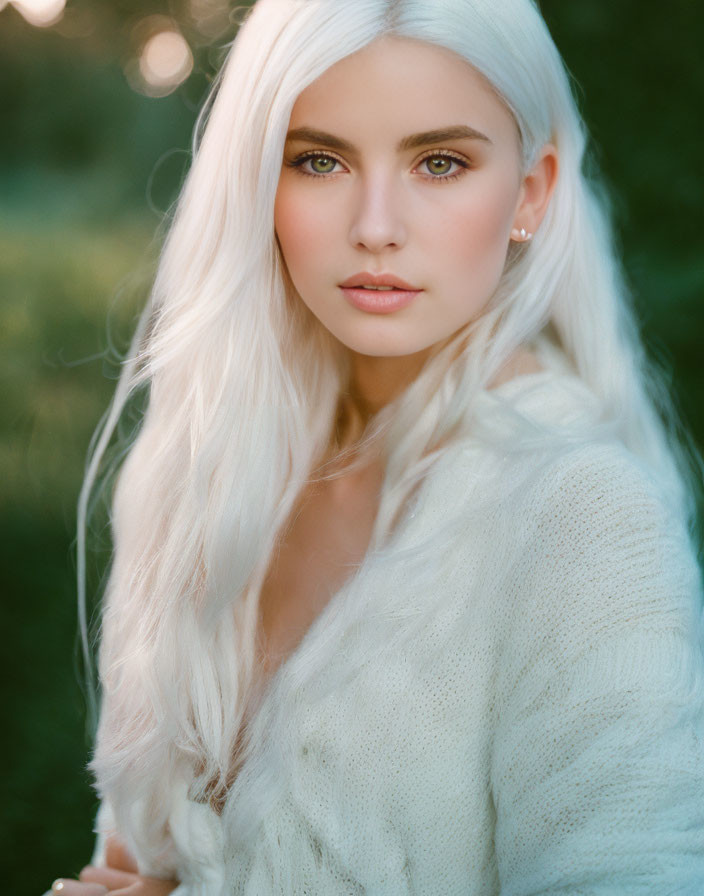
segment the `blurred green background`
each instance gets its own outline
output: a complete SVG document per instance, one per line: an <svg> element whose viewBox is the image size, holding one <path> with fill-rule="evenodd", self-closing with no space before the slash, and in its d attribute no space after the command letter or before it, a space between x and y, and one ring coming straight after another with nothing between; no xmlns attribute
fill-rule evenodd
<svg viewBox="0 0 704 896"><path fill-rule="evenodd" d="M159 247L159 225L186 171L195 116L240 13L220 0L68 0L64 9L61 0L0 1L0 531L3 648L0 654L5 758L0 840L6 889L13 894L41 894L56 876L75 874L90 857L95 801L85 767L89 749L77 656L74 541L75 509L89 439L108 403L136 313L144 299ZM700 344L704 321L704 260L701 219L704 197L701 157L704 74L700 50L704 29L704 7L689 0L569 0L542 0L544 15L579 86L580 103L598 148L597 157L614 200L617 228L648 347L667 367L684 418L700 448L704 443L704 376ZM104 552L90 561L91 585L98 583ZM153 38L166 30L172 38L159 46Z"/></svg>

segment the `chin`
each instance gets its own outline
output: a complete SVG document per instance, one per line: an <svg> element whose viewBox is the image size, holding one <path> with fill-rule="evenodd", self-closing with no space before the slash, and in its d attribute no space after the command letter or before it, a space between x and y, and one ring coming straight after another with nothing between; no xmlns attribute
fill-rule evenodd
<svg viewBox="0 0 704 896"><path fill-rule="evenodd" d="M384 333L380 332L372 334L348 333L332 332L336 339L345 347L355 353L371 357L383 357L388 358L414 355L432 347L426 340L404 338L402 334L393 333L389 327L389 332Z"/></svg>

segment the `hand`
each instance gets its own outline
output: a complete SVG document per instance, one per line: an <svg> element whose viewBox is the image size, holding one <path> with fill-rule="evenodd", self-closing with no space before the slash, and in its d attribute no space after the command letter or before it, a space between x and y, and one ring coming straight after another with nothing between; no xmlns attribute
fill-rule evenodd
<svg viewBox="0 0 704 896"><path fill-rule="evenodd" d="M165 896L173 891L179 884L175 881L168 881L139 875L136 862L119 838L112 836L106 840L106 867L86 866L80 873L78 881L67 879L60 879L54 883L52 892L58 893L62 896L104 896L108 893L112 896Z"/></svg>

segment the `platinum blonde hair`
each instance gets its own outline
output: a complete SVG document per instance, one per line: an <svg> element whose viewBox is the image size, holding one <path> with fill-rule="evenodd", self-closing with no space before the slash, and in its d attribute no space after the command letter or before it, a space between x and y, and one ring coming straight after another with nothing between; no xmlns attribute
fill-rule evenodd
<svg viewBox="0 0 704 896"><path fill-rule="evenodd" d="M109 438L130 395L144 386L149 388L148 410L118 478L113 507L114 556L105 595L99 665L103 697L92 768L100 793L112 803L119 826L138 854L169 866L168 818L175 780L192 780L191 797L203 800L227 787L253 666L253 638L259 590L277 538L305 481L330 451L331 437L349 372L338 346L291 290L275 238L273 209L290 112L300 92L336 62L386 34L428 42L458 53L487 78L516 117L526 172L549 140L558 148L561 174L548 213L530 247L511 247L502 281L485 314L438 349L409 388L373 420L365 437L383 450L387 469L370 550L381 550L401 508L429 465L451 444L471 432L474 399L517 348L549 329L578 374L600 400L604 420L686 514L686 488L658 409L665 399L649 376L615 258L603 203L583 171L586 137L561 58L532 0L259 0L241 28L196 129L193 163L176 207L151 294L103 430L93 451L81 499L79 523L79 588L86 590L83 530L89 500Z"/></svg>

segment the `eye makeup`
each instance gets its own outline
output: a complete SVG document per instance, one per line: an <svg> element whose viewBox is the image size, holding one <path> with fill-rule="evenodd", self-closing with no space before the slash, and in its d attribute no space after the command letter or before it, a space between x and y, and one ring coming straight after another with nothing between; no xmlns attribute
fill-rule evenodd
<svg viewBox="0 0 704 896"><path fill-rule="evenodd" d="M457 165L459 169L450 173L442 172L435 174L429 171L426 176L428 180L439 182L446 182L458 179L471 167L469 162L460 156L444 150L428 152L419 160L414 170L426 162L440 160ZM328 152L314 151L307 151L288 161L284 161L286 165L304 175L319 178L338 173L333 170L323 171L312 171L305 168L305 164L310 161L324 161L328 163L344 164L340 159Z"/></svg>

